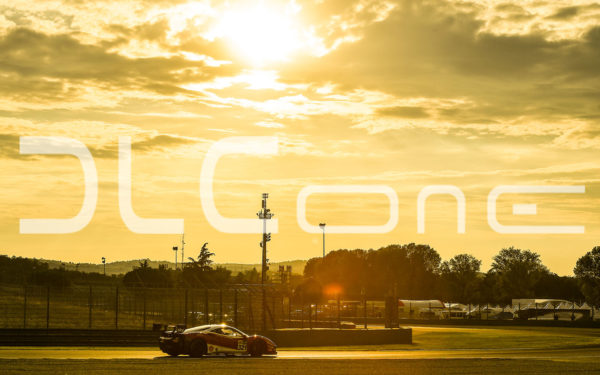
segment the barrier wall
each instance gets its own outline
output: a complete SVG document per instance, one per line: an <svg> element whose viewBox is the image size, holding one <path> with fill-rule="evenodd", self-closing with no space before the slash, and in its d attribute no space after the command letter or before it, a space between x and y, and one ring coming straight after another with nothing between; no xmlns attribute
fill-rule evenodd
<svg viewBox="0 0 600 375"><path fill-rule="evenodd" d="M125 347L156 346L161 332L133 330L110 330L30 329L5 329L0 331L0 346L121 346ZM255 332L270 338L280 347L361 345L384 344L412 344L412 329L347 330L325 329L304 330L286 329L283 330L272 330L264 332Z"/></svg>

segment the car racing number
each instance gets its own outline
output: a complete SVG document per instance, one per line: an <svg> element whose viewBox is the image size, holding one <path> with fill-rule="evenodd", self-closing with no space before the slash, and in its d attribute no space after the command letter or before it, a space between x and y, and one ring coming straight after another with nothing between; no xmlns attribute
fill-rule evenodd
<svg viewBox="0 0 600 375"><path fill-rule="evenodd" d="M246 340L241 339L243 340L237 340L237 350L243 351L247 350L247 345Z"/></svg>

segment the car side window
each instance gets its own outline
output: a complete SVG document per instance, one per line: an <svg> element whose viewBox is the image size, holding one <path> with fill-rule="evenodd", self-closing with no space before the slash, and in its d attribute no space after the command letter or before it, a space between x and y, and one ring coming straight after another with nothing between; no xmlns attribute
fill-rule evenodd
<svg viewBox="0 0 600 375"><path fill-rule="evenodd" d="M231 336L239 336L239 334L235 331L231 329L227 328L223 328L222 330L224 335Z"/></svg>

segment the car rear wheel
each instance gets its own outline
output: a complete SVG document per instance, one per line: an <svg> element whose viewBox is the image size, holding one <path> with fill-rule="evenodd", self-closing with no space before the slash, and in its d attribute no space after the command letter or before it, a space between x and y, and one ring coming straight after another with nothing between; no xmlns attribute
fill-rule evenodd
<svg viewBox="0 0 600 375"><path fill-rule="evenodd" d="M170 356L176 357L177 356L180 354L178 351L174 350L169 350L165 352Z"/></svg>
<svg viewBox="0 0 600 375"><path fill-rule="evenodd" d="M200 339L196 339L198 340L193 341L190 347L190 353L189 353L191 357L200 357L206 354L207 352L207 347L206 342Z"/></svg>
<svg viewBox="0 0 600 375"><path fill-rule="evenodd" d="M259 357L263 355L266 351L266 346L264 342L262 341L256 341L252 346L250 350L250 355L253 357Z"/></svg>

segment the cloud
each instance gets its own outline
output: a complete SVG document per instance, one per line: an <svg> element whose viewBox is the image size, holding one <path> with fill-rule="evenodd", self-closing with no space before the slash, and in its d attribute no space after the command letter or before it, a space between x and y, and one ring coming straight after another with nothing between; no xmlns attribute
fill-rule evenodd
<svg viewBox="0 0 600 375"><path fill-rule="evenodd" d="M426 2L400 1L385 19L365 26L360 40L345 44L320 59L306 58L282 70L281 80L297 83L308 76L316 86L332 85L338 94L359 89L379 92L395 97L390 102L416 97L457 99L464 103L441 109L430 103L417 109L399 107L394 117L393 104L378 109L376 115L355 119L354 123L386 124L378 129L402 129L420 127L453 130L469 129L468 135L504 134L508 136L521 134L531 125L535 133L558 137L557 128L567 129L569 123L594 125L600 115L597 88L600 84L600 29L597 25L598 16L591 7L584 7L577 12L577 33L565 25L544 19L561 8L545 2L545 7L533 8L530 4L515 1L494 5L435 0ZM497 23L500 13L532 15L536 22L524 18L512 21L516 24L507 29Z"/></svg>
<svg viewBox="0 0 600 375"><path fill-rule="evenodd" d="M407 106L396 106L394 107L387 107L381 108L377 110L377 114L384 116L398 117L405 118L425 118L429 117L427 110L421 107Z"/></svg>
<svg viewBox="0 0 600 375"><path fill-rule="evenodd" d="M32 157L29 155L21 155L19 152L19 145L20 141L18 136L10 134L0 134L0 158L21 159L27 159Z"/></svg>
<svg viewBox="0 0 600 375"><path fill-rule="evenodd" d="M255 123L256 126L268 128L283 128L286 127L282 124L277 122L271 121L260 121Z"/></svg>
<svg viewBox="0 0 600 375"><path fill-rule="evenodd" d="M186 93L179 86L188 82L208 81L222 75L227 76L237 73L237 68L232 65L211 66L202 61L190 61L181 56L142 58L129 58L116 53L101 45L84 44L68 34L46 35L29 29L17 28L11 31L0 40L0 73L13 77L21 83L22 89L34 94L40 85L53 83L51 88L55 93L61 90L66 94L69 82L75 83L92 82L100 83L108 89L116 90L120 88L141 89L163 93Z"/></svg>
<svg viewBox="0 0 600 375"><path fill-rule="evenodd" d="M547 18L557 20L565 20L569 19L573 17L579 13L580 7L574 6L570 6L568 7L564 7L557 10L554 14Z"/></svg>

